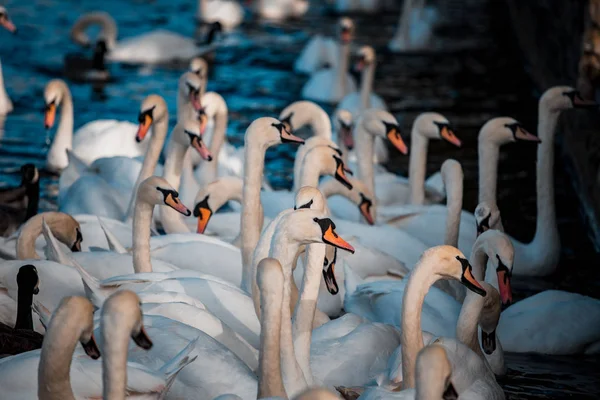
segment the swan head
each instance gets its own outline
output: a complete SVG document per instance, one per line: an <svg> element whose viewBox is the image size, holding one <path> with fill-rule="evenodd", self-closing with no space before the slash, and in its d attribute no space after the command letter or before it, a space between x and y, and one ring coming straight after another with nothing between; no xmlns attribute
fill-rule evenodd
<svg viewBox="0 0 600 400"><path fill-rule="evenodd" d="M498 289L503 310L513 302L511 284L511 280L514 262L514 247L509 237L500 231L494 230L489 230L478 237L477 241L485 241L488 248L486 252L489 257L489 261L496 272L498 283Z"/></svg>
<svg viewBox="0 0 600 400"><path fill-rule="evenodd" d="M274 118L268 117L261 117L252 122L247 129L245 135L245 146L251 146L256 145L256 142L265 148L282 143L289 143L304 144L304 139L296 136L291 133L284 123Z"/></svg>
<svg viewBox="0 0 600 400"><path fill-rule="evenodd" d="M340 137L345 146L350 150L354 149L353 126L354 122L352 113L350 111L343 109L338 109L335 113L333 120L333 124L339 138Z"/></svg>
<svg viewBox="0 0 600 400"><path fill-rule="evenodd" d="M358 59L356 67L356 70L361 71L375 62L376 58L376 54L374 49L370 46L362 46L357 54Z"/></svg>
<svg viewBox="0 0 600 400"><path fill-rule="evenodd" d="M127 290L122 290L111 295L103 304L101 316L102 321L101 326L102 334L105 341L109 337L105 332L124 326L130 330L131 337L138 346L147 350L153 346L152 342L146 333L143 324L143 319L140 299L134 292Z"/></svg>
<svg viewBox="0 0 600 400"><path fill-rule="evenodd" d="M322 211L325 209L325 200L323 195L320 190L314 187L308 186L304 186L298 190L295 199L294 210L303 209L309 209L313 210Z"/></svg>
<svg viewBox="0 0 600 400"><path fill-rule="evenodd" d="M78 332L79 341L87 355L94 359L100 358L100 351L93 334L94 323L93 321L94 305L86 298L78 296L69 296L63 298L52 315L49 325L48 330L51 330L55 320L60 322L57 323L61 323L68 317L78 321L75 327L80 330Z"/></svg>
<svg viewBox="0 0 600 400"><path fill-rule="evenodd" d="M441 245L427 249L421 257L419 264L425 263L433 265L434 263L438 275L447 279L454 279L459 281L468 289L481 296L485 296L486 292L472 274L472 267L462 252L453 246L445 245Z"/></svg>
<svg viewBox="0 0 600 400"><path fill-rule="evenodd" d="M416 132L425 137L431 139L442 139L458 147L461 147L461 141L455 134L450 122L441 114L433 112L421 113L414 121L413 128Z"/></svg>
<svg viewBox="0 0 600 400"><path fill-rule="evenodd" d="M28 292L30 292L36 295L39 293L39 278L37 270L35 266L29 264L21 267L17 274L17 284L20 290L24 289Z"/></svg>
<svg viewBox="0 0 600 400"><path fill-rule="evenodd" d="M408 148L402 139L401 132L398 122L393 115L386 111L375 109L368 109L363 112L362 115L357 124L361 126L365 130L372 135L376 135L388 140L394 147L404 155L408 154Z"/></svg>
<svg viewBox="0 0 600 400"><path fill-rule="evenodd" d="M484 124L480 130L478 138L479 141L489 141L501 145L512 142L525 141L540 143L541 141L538 137L530 133L515 119L508 117L498 117L489 120Z"/></svg>
<svg viewBox="0 0 600 400"><path fill-rule="evenodd" d="M201 102L203 106L198 112L198 119L200 127L200 131L202 135L204 134L209 120L214 118L218 114L228 114L228 108L226 103L223 97L219 94L215 92L206 92L202 97Z"/></svg>
<svg viewBox="0 0 600 400"><path fill-rule="evenodd" d="M348 178L346 172L352 173L346 166L341 157L341 151L333 146L316 146L307 153L303 161L304 168L308 168L314 166L319 166L321 172L332 176L345 187L349 190L353 188L352 184Z"/></svg>
<svg viewBox="0 0 600 400"><path fill-rule="evenodd" d="M203 88L204 82L198 75L192 72L186 72L180 77L178 86L179 96L184 99L192 105L193 109L197 112L202 109L201 98L201 92Z"/></svg>
<svg viewBox="0 0 600 400"><path fill-rule="evenodd" d="M10 32L12 33L16 33L17 29L13 22L9 19L8 13L5 7L1 6L0 7L0 25Z"/></svg>
<svg viewBox="0 0 600 400"><path fill-rule="evenodd" d="M137 202L143 202L150 205L165 205L172 208L185 216L190 216L191 212L180 202L178 192L164 179L160 177L152 176L141 183L138 189Z"/></svg>
<svg viewBox="0 0 600 400"><path fill-rule="evenodd" d="M342 17L338 22L338 32L340 41L344 44L349 44L353 39L355 28L354 22L348 17Z"/></svg>
<svg viewBox="0 0 600 400"><path fill-rule="evenodd" d="M173 131L173 139L178 143L184 146L191 146L205 161L212 161L212 155L204 141L202 139L201 128L197 122L188 118L185 122L177 124Z"/></svg>
<svg viewBox="0 0 600 400"><path fill-rule="evenodd" d="M138 117L138 124L139 122L138 130L136 134L136 142L141 142L146 136L150 128L154 122L160 121L166 118L168 119L168 112L166 103L163 97L152 93L143 100Z"/></svg>
<svg viewBox="0 0 600 400"><path fill-rule="evenodd" d="M68 91L67 85L64 81L59 79L55 79L50 81L46 86L44 91L45 107L45 117L44 124L46 129L50 129L54 124L56 116L56 110L60 105L65 95Z"/></svg>
<svg viewBox="0 0 600 400"><path fill-rule="evenodd" d="M311 101L301 100L292 103L283 109L279 115L279 120L284 124L288 131L292 133L315 120L319 114L324 118L328 118L327 113L317 104Z"/></svg>
<svg viewBox="0 0 600 400"><path fill-rule="evenodd" d="M21 185L28 185L35 184L39 182L39 172L37 168L36 168L34 164L29 163L23 165L20 170L21 174Z"/></svg>
<svg viewBox="0 0 600 400"><path fill-rule="evenodd" d="M559 113L564 110L571 108L588 108L597 109L598 105L596 102L583 99L579 92L574 88L567 86L555 86L545 91L539 101L540 109L545 109L552 113Z"/></svg>
<svg viewBox="0 0 600 400"><path fill-rule="evenodd" d="M477 205L474 214L476 220L477 232L477 236L481 235L481 234L490 229L499 229L501 225L501 217L500 212L497 205L486 202L482 202Z"/></svg>
<svg viewBox="0 0 600 400"><path fill-rule="evenodd" d="M201 57L195 57L190 61L189 70L189 71L197 75L200 79L204 80L207 78L208 70L208 63Z"/></svg>
<svg viewBox="0 0 600 400"><path fill-rule="evenodd" d="M199 190L195 198L194 203L193 215L197 218L197 233L203 234L214 212L218 211L221 207L231 200L237 200L241 203L243 187L243 179L231 176L226 176L217 179Z"/></svg>
<svg viewBox="0 0 600 400"><path fill-rule="evenodd" d="M418 354L415 367L416 384L417 398L440 398L444 400L458 399L458 394L451 381L452 369L445 350L443 346L438 344L432 344L423 348Z"/></svg>

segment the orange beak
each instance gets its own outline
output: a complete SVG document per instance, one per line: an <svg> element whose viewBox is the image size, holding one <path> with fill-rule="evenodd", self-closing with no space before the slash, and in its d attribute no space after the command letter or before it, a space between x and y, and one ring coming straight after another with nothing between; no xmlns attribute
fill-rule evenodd
<svg viewBox="0 0 600 400"><path fill-rule="evenodd" d="M534 142L541 143L541 139L538 137L530 133L526 130L520 126L517 126L515 132L515 139L525 141L530 141Z"/></svg>
<svg viewBox="0 0 600 400"><path fill-rule="evenodd" d="M204 112L200 112L198 119L200 126L200 134L202 135L205 133L208 122L208 118L206 114Z"/></svg>
<svg viewBox="0 0 600 400"><path fill-rule="evenodd" d="M189 97L190 102L192 105L195 111L199 111L203 108L202 107L200 99L200 91L198 90L190 90Z"/></svg>
<svg viewBox="0 0 600 400"><path fill-rule="evenodd" d="M281 139L283 143L294 143L303 144L305 143L304 139L294 135L288 130L287 130L284 125L284 129L281 132Z"/></svg>
<svg viewBox="0 0 600 400"><path fill-rule="evenodd" d="M139 117L142 119L138 127L138 130L136 134L136 142L141 143L139 142L143 141L149 130L153 121L151 116L147 114L144 115Z"/></svg>
<svg viewBox="0 0 600 400"><path fill-rule="evenodd" d="M346 176L344 163L343 162L339 157L334 156L337 165L336 166L335 176L336 180L337 180L349 190L352 190L353 186Z"/></svg>
<svg viewBox="0 0 600 400"><path fill-rule="evenodd" d="M510 281L510 274L508 270L501 265L497 270L497 275L500 295L503 309L509 306L513 301L512 297L512 293Z"/></svg>
<svg viewBox="0 0 600 400"><path fill-rule="evenodd" d="M476 280L472 274L470 265L463 273L461 280L464 285L469 289L482 296L485 296L486 292L479 282Z"/></svg>
<svg viewBox="0 0 600 400"><path fill-rule="evenodd" d="M50 129L54 125L56 113L56 105L53 101L52 103L46 105L44 124L46 129Z"/></svg>
<svg viewBox="0 0 600 400"><path fill-rule="evenodd" d="M374 225L374 219L371 213L371 209L372 203L371 201L363 197L363 200L359 206L359 209L361 214L367 221L369 225Z"/></svg>
<svg viewBox="0 0 600 400"><path fill-rule="evenodd" d="M349 251L349 252L354 253L355 249L347 242L343 239L335 232L334 228L330 225L326 231L323 236L323 241L327 244L329 244L338 248Z"/></svg>
<svg viewBox="0 0 600 400"><path fill-rule="evenodd" d="M445 140L454 145L458 147L461 147L461 142L459 138L455 135L451 128L450 128L446 125L445 125L441 127L440 132L440 136Z"/></svg>
<svg viewBox="0 0 600 400"><path fill-rule="evenodd" d="M200 136L194 136L191 141L191 145L201 156L204 160L208 161L212 161L212 156L210 152L202 140Z"/></svg>
<svg viewBox="0 0 600 400"><path fill-rule="evenodd" d="M208 194L203 200L198 203L195 207L193 215L197 218L197 233L204 234L207 226L212 215L212 211L208 203Z"/></svg>
<svg viewBox="0 0 600 400"><path fill-rule="evenodd" d="M15 33L17 29L15 25L6 17L2 17L4 18L0 19L0 25L1 25L10 32L13 33Z"/></svg>
<svg viewBox="0 0 600 400"><path fill-rule="evenodd" d="M348 150L352 150L354 147L354 141L351 128L346 126L342 126L340 130L340 134L342 138L342 140L344 144L348 149Z"/></svg>
<svg viewBox="0 0 600 400"><path fill-rule="evenodd" d="M166 197L165 201L166 205L167 205L182 214L186 216L190 216L191 215L191 211L186 207L182 204L178 198L173 196L170 192Z"/></svg>
<svg viewBox="0 0 600 400"><path fill-rule="evenodd" d="M408 154L408 148L404 142L402 138L398 129L396 128L392 128L387 132L386 136L389 141L393 144L395 148L405 155Z"/></svg>

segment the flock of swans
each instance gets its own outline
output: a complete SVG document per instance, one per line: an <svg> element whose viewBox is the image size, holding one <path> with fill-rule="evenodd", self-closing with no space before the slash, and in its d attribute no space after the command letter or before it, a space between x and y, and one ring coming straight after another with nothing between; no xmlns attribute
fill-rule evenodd
<svg viewBox="0 0 600 400"><path fill-rule="evenodd" d="M473 213L463 210L463 170L458 160L446 160L438 173L426 179L428 142L439 139L459 148L462 143L449 120L437 112L424 112L413 121L408 149L396 120L381 97L372 92L376 61L374 48L363 46L356 53L362 77L360 88L348 73L355 26L350 18L340 18L336 38L314 37L299 56L293 68L309 76L300 100L289 105L276 117L258 117L246 128L244 146L238 150L227 141L228 107L221 94L206 91L209 63L196 56L201 48L166 30L118 41L116 25L107 13L95 12L78 19L70 35L78 44L91 44L84 30L93 23L101 25L99 40L109 61L143 63L188 59L189 67L177 82L177 124L169 129L169 110L163 96L151 93L141 102L137 121L95 120L75 129L73 116L77 109L65 80L48 81L43 94L45 129L56 129L46 160L47 169L59 174L58 211L38 213L39 173L34 165L23 165L21 186L0 189L0 356L0 396L9 399L123 399L127 398L188 399L336 399L505 399L497 378L506 375L504 351L549 354L591 354L600 351L600 300L552 289L513 303L511 276L548 276L558 268L560 244L556 221L553 180L554 134L560 112L575 107L597 107L566 85L549 88L539 99L539 123L536 136L511 117L493 117L481 127L478 138L479 204ZM533 241L524 244L505 233L496 201L499 147L512 142L537 142L537 225ZM291 191L271 189L263 177L266 150L284 143L297 147ZM242 21L243 9L231 0L199 0L199 18L231 31ZM300 17L309 6L306 0L260 1L255 6L264 18ZM386 141L393 150L409 157L409 173L406 178L390 173L378 165L388 157ZM340 11L371 11L388 5L383 1L332 1ZM407 49L407 24L403 22L389 48ZM0 113L9 113L12 107L0 81ZM0 24L9 31L17 29L0 6ZM315 101L338 105L331 118ZM303 139L293 132L308 126L313 135ZM420 16L431 14L421 0L416 8ZM403 19L416 18L406 5ZM143 41L157 45L144 50ZM158 163L164 147L164 164Z"/></svg>

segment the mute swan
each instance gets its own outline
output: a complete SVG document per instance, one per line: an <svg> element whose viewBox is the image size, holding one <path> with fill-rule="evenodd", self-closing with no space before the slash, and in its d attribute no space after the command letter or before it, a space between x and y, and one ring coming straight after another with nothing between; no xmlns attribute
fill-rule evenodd
<svg viewBox="0 0 600 400"><path fill-rule="evenodd" d="M264 160L266 151L269 147L286 142L303 144L304 140L293 135L278 119L264 117L253 121L246 131L245 139L243 199L240 228L241 232L241 244L243 273L242 278L242 287L247 293L251 293L252 274L251 267L252 255L260 237L260 229L264 215L263 208L260 202L260 196L264 167Z"/></svg>
<svg viewBox="0 0 600 400"><path fill-rule="evenodd" d="M63 186L63 190L59 204L59 209L69 214L91 214L121 220L125 220L129 211L133 206L135 199L128 191L128 178L120 175L113 169L111 178L103 174L85 173L67 187ZM151 95L143 100L140 116L140 124L136 134L129 139L138 143L142 142L147 134L153 119L156 118L156 129L149 141L143 163L137 179L137 184L153 174L165 139L167 134L168 114L164 100L161 96ZM108 159L104 158L97 160L92 164L92 168L100 164L104 164L101 170L108 171L111 166L116 167L116 164L120 164L117 170L125 169L134 162L127 158L117 159L113 158ZM191 129L197 128L197 124L189 122L187 126ZM133 194L137 188L134 183Z"/></svg>
<svg viewBox="0 0 600 400"><path fill-rule="evenodd" d="M17 277L17 283L18 287L16 320L13 327L4 324L0 321L0 352L4 354L11 355L17 354L41 348L42 344L43 336L34 331L31 307L33 302L33 296L39 293L39 278L35 266L30 264L20 267Z"/></svg>
<svg viewBox="0 0 600 400"><path fill-rule="evenodd" d="M8 13L5 7L4 6L0 6L0 26L4 27L7 30L12 33L16 33L17 29L16 27L10 19L8 15Z"/></svg>
<svg viewBox="0 0 600 400"><path fill-rule="evenodd" d="M0 236L8 237L17 230L20 226L38 213L39 198L40 194L39 181L39 173L36 167L32 164L26 164L21 167L21 185L16 188L4 188L0 193Z"/></svg>
<svg viewBox="0 0 600 400"><path fill-rule="evenodd" d="M311 101L301 100L292 103L284 108L280 113L278 118L286 127L288 131L293 132L307 126L312 130L313 135L327 139L332 139L332 129L331 122L329 117L322 107Z"/></svg>
<svg viewBox="0 0 600 400"><path fill-rule="evenodd" d="M73 101L68 87L64 81L57 79L49 82L46 86L44 93L44 98L46 103L45 124L46 129L52 128L55 121L56 110L60 105L61 109L60 122L47 156L47 168L53 171L58 172L67 167L68 163L66 150L72 149L79 158L89 165L98 158L119 155L131 157L136 157L142 155L148 147L148 143L137 143L132 139L135 135L137 126L129 122L110 120L98 120L88 123L80 128L73 135Z"/></svg>
<svg viewBox="0 0 600 400"><path fill-rule="evenodd" d="M100 25L101 30L99 37L105 40L108 50L106 57L109 61L137 64L146 64L167 63L175 61L187 61L200 54L204 51L192 38L188 38L176 33L164 30L159 30L122 40L117 43L117 26L110 14L100 11L94 11L83 15L75 22L71 30L71 37L74 42L85 47L89 46L90 40L85 31L89 26ZM221 30L221 24L214 24L209 35L209 42L213 38L216 32Z"/></svg>
<svg viewBox="0 0 600 400"><path fill-rule="evenodd" d="M304 86L302 90L302 97L306 99L328 103L336 103L349 93L356 91L356 84L352 78L347 72L350 52L350 43L354 34L354 24L350 18L340 18L338 25L339 35L341 43L339 47L339 61L337 66L317 71Z"/></svg>
<svg viewBox="0 0 600 400"><path fill-rule="evenodd" d="M5 90L2 70L1 61L0 64L0 115L5 115L13 111L13 105ZM17 29L13 22L9 19L8 14L6 8L0 5L0 26L4 27L7 30L12 33L16 33Z"/></svg>
<svg viewBox="0 0 600 400"><path fill-rule="evenodd" d="M375 74L376 56L374 49L369 46L362 46L358 53L359 60L356 68L361 72L361 86L360 91L350 93L343 98L338 105L337 109L343 109L347 110L354 115L360 115L362 110L371 109L379 109L387 111L388 108L382 98L372 92L372 88Z"/></svg>
<svg viewBox="0 0 600 400"><path fill-rule="evenodd" d="M261 18L269 20L283 20L289 18L300 18L306 13L309 7L310 3L308 0L254 0L254 10Z"/></svg>
<svg viewBox="0 0 600 400"><path fill-rule="evenodd" d="M205 23L219 22L226 31L236 28L243 20L244 14L244 10L238 2L233 0L198 0L197 19Z"/></svg>
<svg viewBox="0 0 600 400"><path fill-rule="evenodd" d="M409 0L404 2L403 9L400 15L396 32L394 36L387 47L393 52L418 51L427 50L431 48L431 43L433 30L439 18L437 10L434 7L425 5L425 0Z"/></svg>
<svg viewBox="0 0 600 400"><path fill-rule="evenodd" d="M339 45L333 38L324 36L319 34L315 34L304 47L302 51L294 63L294 71L305 74L311 74L315 73L323 68L333 68L338 64L338 60L335 56L339 51Z"/></svg>

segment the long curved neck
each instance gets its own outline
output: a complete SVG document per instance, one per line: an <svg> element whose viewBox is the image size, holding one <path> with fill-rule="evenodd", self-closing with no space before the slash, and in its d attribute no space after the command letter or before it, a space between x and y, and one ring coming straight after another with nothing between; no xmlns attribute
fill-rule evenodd
<svg viewBox="0 0 600 400"><path fill-rule="evenodd" d="M537 176L536 180L537 198L537 212L536 231L533 242L540 248L548 252L555 252L558 259L559 239L556 220L554 197L554 175L553 171L554 163L554 134L556 127L559 113L546 111L542 108L539 118L538 127L538 132L543 141L538 145L536 170Z"/></svg>
<svg viewBox="0 0 600 400"><path fill-rule="evenodd" d="M204 183L208 184L218 178L218 167L219 155L222 147L225 142L228 119L228 115L227 110L219 110L214 117L214 124L212 137L210 143L210 152L213 158L211 162L201 162L200 166L202 179L200 184Z"/></svg>
<svg viewBox="0 0 600 400"><path fill-rule="evenodd" d="M262 207L260 196L264 167L264 160L267 146L258 141L252 141L246 140L245 146L243 200L242 204L241 227L242 261L243 268L242 275L242 287L247 293L252 293L252 255L260 237L260 226L262 226Z"/></svg>
<svg viewBox="0 0 600 400"><path fill-rule="evenodd" d="M363 109L367 109L371 107L371 95L374 78L375 70L375 62L373 61L364 69L362 74L361 81L361 87L360 91L361 103Z"/></svg>
<svg viewBox="0 0 600 400"><path fill-rule="evenodd" d="M103 384L103 400L125 400L126 396L127 372L127 361L128 347L131 328L122 322L118 324L112 323L112 315L107 318L103 318L103 322L101 329L104 344L102 356Z"/></svg>
<svg viewBox="0 0 600 400"><path fill-rule="evenodd" d="M416 205L420 205L424 204L425 196L425 183L427 156L428 145L429 139L424 136L417 130L416 126L413 126L411 133L411 148L409 164L409 177L410 203Z"/></svg>
<svg viewBox="0 0 600 400"><path fill-rule="evenodd" d="M447 204L446 208L447 210L446 229L445 233L444 244L458 247L458 243L460 228L463 194L463 181L462 176L456 176L452 174L445 183L447 199Z"/></svg>
<svg viewBox="0 0 600 400"><path fill-rule="evenodd" d="M135 273L148 272L152 272L152 267L150 257L150 244L151 226L153 210L153 206L145 202L137 201L134 212L132 241L133 245L133 267Z"/></svg>
<svg viewBox="0 0 600 400"><path fill-rule="evenodd" d="M62 100L60 106L60 119L49 153L56 154L57 157L67 160L66 149L72 150L74 117L73 108L73 104L71 94L69 90L65 88L62 95Z"/></svg>
<svg viewBox="0 0 600 400"><path fill-rule="evenodd" d="M491 141L481 137L478 142L478 147L479 183L479 203L486 202L489 204L496 204L497 200L497 196L496 192L497 186L497 174L499 154L499 146Z"/></svg>
<svg viewBox="0 0 600 400"><path fill-rule="evenodd" d="M29 288L26 289L19 287L18 291L17 314L16 322L14 328L17 329L33 330L32 308L31 310L33 299L33 291Z"/></svg>
<svg viewBox="0 0 600 400"><path fill-rule="evenodd" d="M375 190L375 181L373 160L374 150L374 145L375 137L372 135L359 123L356 128L355 132L356 146L361 151L355 151L358 169L357 174L358 179L364 183L369 191L373 194L371 211L373 216L377 216L377 198ZM364 220L363 216L360 220Z"/></svg>
<svg viewBox="0 0 600 400"><path fill-rule="evenodd" d="M319 292L322 266L326 251L326 244L315 243L307 246L307 252L305 270L299 299L295 311L293 319L293 333L295 354L298 363L303 372L306 381L309 386L315 386L314 377L310 365L310 350L313 324Z"/></svg>
<svg viewBox="0 0 600 400"><path fill-rule="evenodd" d="M72 357L78 341L78 329L73 329L78 323L78 316L74 314L68 315L63 311L63 312L53 317L48 330L44 338L44 343L42 347L38 372L38 396L40 400L75 400L70 383L70 369Z"/></svg>
<svg viewBox="0 0 600 400"><path fill-rule="evenodd" d="M299 188L306 186L317 187L319 183L319 179L322 174L324 174L323 162L321 162L319 155L313 151L306 156L303 163L300 177L298 185L297 184L295 188L296 192Z"/></svg>
<svg viewBox="0 0 600 400"><path fill-rule="evenodd" d="M339 57L339 61L336 72L337 85L341 90L341 92L346 93L346 86L348 65L349 61L350 47L349 43L341 43L339 47L340 47Z"/></svg>
<svg viewBox="0 0 600 400"><path fill-rule="evenodd" d="M296 359L292 334L291 313L290 309L291 295L292 270L299 247L299 244L290 240L280 233L276 232L272 241L276 245L271 247L270 252L270 257L275 258L281 262L284 280L283 293L281 339L281 357L283 381L288 394L291 398L308 387L303 372Z"/></svg>
<svg viewBox="0 0 600 400"><path fill-rule="evenodd" d="M263 305L261 316L261 338L259 358L259 372L258 399L279 396L283 398L287 398L283 382L281 371L280 346L282 314L282 288L272 288L273 292L268 295L261 291L261 304Z"/></svg>
<svg viewBox="0 0 600 400"><path fill-rule="evenodd" d="M150 139L150 143L145 156L141 169L134 186L125 218L126 221L132 218L138 189L141 182L153 175L160 156L168 129L168 117L166 116L154 124L154 132Z"/></svg>
<svg viewBox="0 0 600 400"><path fill-rule="evenodd" d="M458 340L467 346L483 359L485 358L479 344L478 333L478 324L479 316L484 306L485 298L470 291L468 291L462 305L457 324L457 328L456 335Z"/></svg>
<svg viewBox="0 0 600 400"><path fill-rule="evenodd" d="M42 220L45 220L52 232L56 234L61 227L64 220L64 214L53 212L47 212L42 214L39 214L31 218L22 226L21 231L17 239L16 248L16 253L17 259L23 260L28 259L40 259L39 255L37 254L35 244L36 240L42 233ZM64 235L59 235L57 236L61 237Z"/></svg>
<svg viewBox="0 0 600 400"><path fill-rule="evenodd" d="M175 190L179 190L180 185L184 159L189 147L181 144L176 141L171 139L163 171L163 177ZM189 229L185 223L181 214L168 207L163 207L159 208L160 218L164 231L168 233L189 233ZM174 131L172 135L176 133Z"/></svg>
<svg viewBox="0 0 600 400"><path fill-rule="evenodd" d="M402 320L401 324L402 332L401 336L402 354L403 389L411 388L415 388L415 369L417 354L424 346L421 324L421 313L425 297L429 289L439 278L434 273L434 265L426 262L421 262L415 268L409 276L404 293L402 307Z"/></svg>
<svg viewBox="0 0 600 400"><path fill-rule="evenodd" d="M319 107L316 111L312 111L310 117L308 124L311 126L314 136L327 138L328 139L332 139L332 128L331 121L329 117L326 112Z"/></svg>

